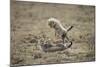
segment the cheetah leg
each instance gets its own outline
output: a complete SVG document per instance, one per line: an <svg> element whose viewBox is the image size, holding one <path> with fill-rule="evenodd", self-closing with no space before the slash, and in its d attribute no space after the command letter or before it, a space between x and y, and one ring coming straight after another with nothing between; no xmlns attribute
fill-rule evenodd
<svg viewBox="0 0 100 67"><path fill-rule="evenodd" d="M65 42L65 37L63 37L62 39L63 41L63 45Z"/></svg>
<svg viewBox="0 0 100 67"><path fill-rule="evenodd" d="M62 36L63 45L65 43L65 39L66 35L64 33Z"/></svg>
<svg viewBox="0 0 100 67"><path fill-rule="evenodd" d="M69 39L67 35L66 34L66 39L68 43L69 41Z"/></svg>

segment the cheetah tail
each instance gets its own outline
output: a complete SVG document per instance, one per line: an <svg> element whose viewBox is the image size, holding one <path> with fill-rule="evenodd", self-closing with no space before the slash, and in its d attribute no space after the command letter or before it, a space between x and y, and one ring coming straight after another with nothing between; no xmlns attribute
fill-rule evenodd
<svg viewBox="0 0 100 67"><path fill-rule="evenodd" d="M74 26L70 26L67 28L67 32L71 30L73 27Z"/></svg>

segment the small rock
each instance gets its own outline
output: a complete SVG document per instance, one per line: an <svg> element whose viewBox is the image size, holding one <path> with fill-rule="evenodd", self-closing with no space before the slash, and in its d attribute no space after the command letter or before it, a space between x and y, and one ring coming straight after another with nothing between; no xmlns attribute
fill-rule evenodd
<svg viewBox="0 0 100 67"><path fill-rule="evenodd" d="M39 42L35 39L33 39L28 42L32 43L36 43Z"/></svg>

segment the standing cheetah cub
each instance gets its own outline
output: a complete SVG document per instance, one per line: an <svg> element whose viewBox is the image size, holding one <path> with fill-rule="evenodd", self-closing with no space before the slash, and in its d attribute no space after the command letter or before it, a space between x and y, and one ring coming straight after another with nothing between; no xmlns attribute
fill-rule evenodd
<svg viewBox="0 0 100 67"><path fill-rule="evenodd" d="M73 26L70 26L66 29L64 28L59 20L55 18L49 18L48 21L48 25L49 25L51 29L52 27L55 31L55 36L59 35L61 38L63 42L64 45L65 43L65 39L66 39L68 43L69 41L69 39L67 35L67 32L73 28Z"/></svg>

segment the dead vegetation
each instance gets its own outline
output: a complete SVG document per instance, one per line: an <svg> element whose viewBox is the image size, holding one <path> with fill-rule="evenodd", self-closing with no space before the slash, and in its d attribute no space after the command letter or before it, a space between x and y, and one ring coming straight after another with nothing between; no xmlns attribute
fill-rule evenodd
<svg viewBox="0 0 100 67"><path fill-rule="evenodd" d="M56 4L40 3L27 2L23 2L15 1L17 2L13 2L11 9L11 48L11 65L26 65L39 64L43 64L60 63L64 63L77 62L81 62L94 61L95 59L95 21L95 17L94 12L95 14L95 10L94 6L89 6L71 5L67 5L59 4L61 5ZM70 48L65 48L61 45L59 44L62 44L62 41L54 41L55 36L54 35L54 31L50 28L48 27L47 20L50 17L55 17L61 20L63 25L66 29L66 27L72 25L74 26L73 30L69 31L68 36L69 38L72 42L73 43ZM55 43L56 45L58 47L55 47ZM50 48L48 49L43 49L45 48ZM49 45L46 45L47 44ZM52 44L54 45L51 45Z"/></svg>

